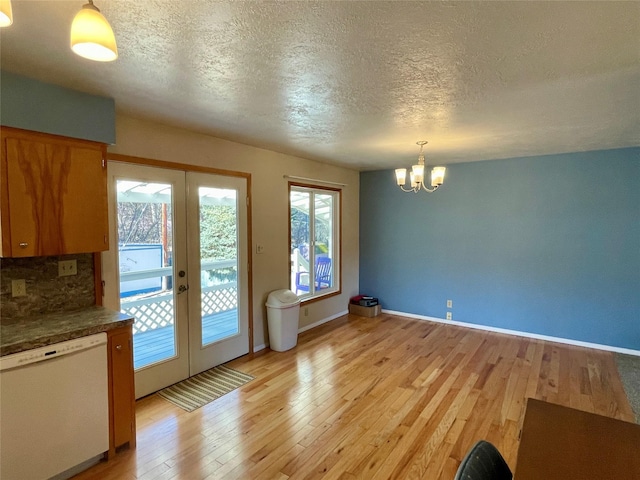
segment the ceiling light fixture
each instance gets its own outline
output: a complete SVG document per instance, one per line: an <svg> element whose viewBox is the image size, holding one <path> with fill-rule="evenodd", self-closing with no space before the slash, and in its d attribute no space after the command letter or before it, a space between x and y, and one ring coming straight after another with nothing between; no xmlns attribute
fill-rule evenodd
<svg viewBox="0 0 640 480"><path fill-rule="evenodd" d="M13 22L12 8L10 0L0 0L0 27L6 27L10 26Z"/></svg>
<svg viewBox="0 0 640 480"><path fill-rule="evenodd" d="M78 55L91 60L106 62L115 60L118 56L115 38L111 27L105 17L101 14L99 9L93 4L93 0L89 0L76 15L72 23L70 43L71 49Z"/></svg>
<svg viewBox="0 0 640 480"><path fill-rule="evenodd" d="M397 185L405 192L412 192L416 193L421 190L431 193L438 189L439 186L443 184L445 172L446 168L441 166L434 167L431 172L431 189L425 186L424 180L425 166L425 160L423 152L423 147L429 142L425 141L419 141L415 143L420 146L420 150L418 160L418 164L412 166L410 174L411 189L404 188L406 181L406 177L407 169L401 168L395 170Z"/></svg>

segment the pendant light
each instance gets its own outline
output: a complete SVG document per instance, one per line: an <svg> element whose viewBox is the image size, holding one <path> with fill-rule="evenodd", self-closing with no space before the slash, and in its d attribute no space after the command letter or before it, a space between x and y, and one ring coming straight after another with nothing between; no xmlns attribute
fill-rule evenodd
<svg viewBox="0 0 640 480"><path fill-rule="evenodd" d="M76 15L72 23L70 44L73 51L80 56L91 60L104 62L113 61L118 57L116 41L111 27L105 17L101 14L99 9L93 4L93 0L89 0Z"/></svg>
<svg viewBox="0 0 640 480"><path fill-rule="evenodd" d="M0 27L6 27L10 26L13 22L12 8L10 0L0 0Z"/></svg>

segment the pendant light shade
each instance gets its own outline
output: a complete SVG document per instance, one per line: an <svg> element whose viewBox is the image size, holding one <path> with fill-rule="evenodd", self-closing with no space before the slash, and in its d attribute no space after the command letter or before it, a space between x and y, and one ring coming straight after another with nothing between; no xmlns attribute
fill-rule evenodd
<svg viewBox="0 0 640 480"><path fill-rule="evenodd" d="M13 22L12 8L10 0L0 0L0 27L5 27L10 26Z"/></svg>
<svg viewBox="0 0 640 480"><path fill-rule="evenodd" d="M107 20L94 5L92 0L89 0L76 15L72 23L70 44L73 51L80 56L92 60L106 62L115 60L118 56L116 43L113 31Z"/></svg>

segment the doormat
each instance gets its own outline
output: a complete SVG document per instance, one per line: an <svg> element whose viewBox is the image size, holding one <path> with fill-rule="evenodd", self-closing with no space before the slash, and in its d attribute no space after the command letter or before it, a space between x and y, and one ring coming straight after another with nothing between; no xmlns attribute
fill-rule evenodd
<svg viewBox="0 0 640 480"><path fill-rule="evenodd" d="M239 371L220 365L168 387L158 392L159 395L179 407L189 412L193 411L230 392L238 388L254 379L254 377Z"/></svg>

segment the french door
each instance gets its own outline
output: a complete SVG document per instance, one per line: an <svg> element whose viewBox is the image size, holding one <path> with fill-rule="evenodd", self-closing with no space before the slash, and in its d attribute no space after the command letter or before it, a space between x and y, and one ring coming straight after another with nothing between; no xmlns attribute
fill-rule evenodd
<svg viewBox="0 0 640 480"><path fill-rule="evenodd" d="M137 398L148 394L249 352L248 289L247 193L245 178L173 170L115 162L108 164L110 207L111 250L103 254L103 274L105 281L105 305L134 316L134 360Z"/></svg>

